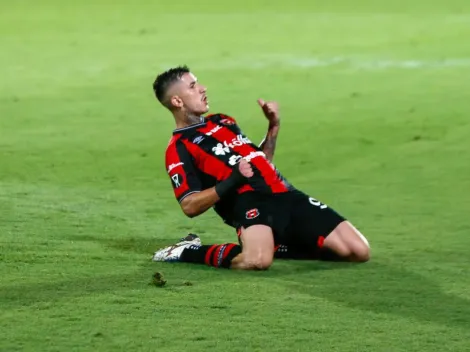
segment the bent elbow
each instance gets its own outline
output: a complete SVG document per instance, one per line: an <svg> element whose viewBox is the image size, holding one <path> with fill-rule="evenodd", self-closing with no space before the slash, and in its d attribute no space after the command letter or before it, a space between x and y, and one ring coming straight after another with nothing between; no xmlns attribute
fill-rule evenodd
<svg viewBox="0 0 470 352"><path fill-rule="evenodd" d="M192 211L184 211L184 214L189 218L193 218L197 216L198 214L196 212Z"/></svg>
<svg viewBox="0 0 470 352"><path fill-rule="evenodd" d="M181 204L181 205L183 212L187 217L192 218L193 218L199 214L196 208L189 203L185 204Z"/></svg>

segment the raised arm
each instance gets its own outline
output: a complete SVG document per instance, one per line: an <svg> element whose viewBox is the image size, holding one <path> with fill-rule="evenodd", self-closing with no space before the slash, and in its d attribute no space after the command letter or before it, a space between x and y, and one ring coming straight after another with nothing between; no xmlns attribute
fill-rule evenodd
<svg viewBox="0 0 470 352"><path fill-rule="evenodd" d="M278 103L274 102L266 102L259 98L258 103L262 109L265 116L269 120L268 130L265 137L260 144L259 147L265 154L267 159L271 162L273 159L278 135L280 127L280 120Z"/></svg>
<svg viewBox="0 0 470 352"><path fill-rule="evenodd" d="M279 132L280 125L273 125L273 127L270 123L267 133L265 137L262 141L259 146L261 150L265 153L266 157L269 161L272 161L274 156L277 141L277 137Z"/></svg>

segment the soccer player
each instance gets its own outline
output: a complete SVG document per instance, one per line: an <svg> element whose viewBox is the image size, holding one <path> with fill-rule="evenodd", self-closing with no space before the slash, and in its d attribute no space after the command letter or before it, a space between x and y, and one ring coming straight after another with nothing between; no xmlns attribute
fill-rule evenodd
<svg viewBox="0 0 470 352"><path fill-rule="evenodd" d="M235 228L239 237L239 244L231 243L203 245L197 235L190 234L179 242L155 252L153 261L176 261L205 264L216 267L251 270L262 270L270 267L274 258L311 259L362 262L369 260L370 253L368 241L351 223L327 205L297 189L286 180L272 163L280 121L277 103L257 101L269 123L267 135L260 146L255 145L242 131L233 117L222 114L205 115L209 110L207 90L185 65L171 69L158 75L152 86L157 99L173 114L176 125L166 151L166 168L174 190L174 194L187 217L197 217L212 207L226 224Z"/></svg>

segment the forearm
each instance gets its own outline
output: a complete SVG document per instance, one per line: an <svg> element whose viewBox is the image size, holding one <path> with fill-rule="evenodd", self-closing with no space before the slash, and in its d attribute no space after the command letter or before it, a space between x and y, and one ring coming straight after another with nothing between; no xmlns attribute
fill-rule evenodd
<svg viewBox="0 0 470 352"><path fill-rule="evenodd" d="M230 176L221 182L218 182L215 186L200 192L192 193L182 200L180 204L183 211L188 217L194 217L203 213L218 202L222 198L229 194L243 183L244 183L246 179L241 173L238 164L233 170Z"/></svg>
<svg viewBox="0 0 470 352"><path fill-rule="evenodd" d="M215 189L215 187L212 187L203 191L195 193L190 194L188 197L184 198L180 205L183 211L187 216L192 218L201 214L206 211L218 202L220 198Z"/></svg>
<svg viewBox="0 0 470 352"><path fill-rule="evenodd" d="M259 147L264 153L269 161L273 160L275 150L277 141L277 137L279 132L280 125L278 124L276 125L270 125L268 129L268 131L265 137L261 143Z"/></svg>

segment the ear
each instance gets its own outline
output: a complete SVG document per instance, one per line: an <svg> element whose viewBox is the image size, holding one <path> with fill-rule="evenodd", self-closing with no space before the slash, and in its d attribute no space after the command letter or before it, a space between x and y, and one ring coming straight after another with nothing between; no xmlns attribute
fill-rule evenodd
<svg viewBox="0 0 470 352"><path fill-rule="evenodd" d="M170 98L170 103L173 107L180 108L184 106L183 101L179 96L175 95Z"/></svg>

